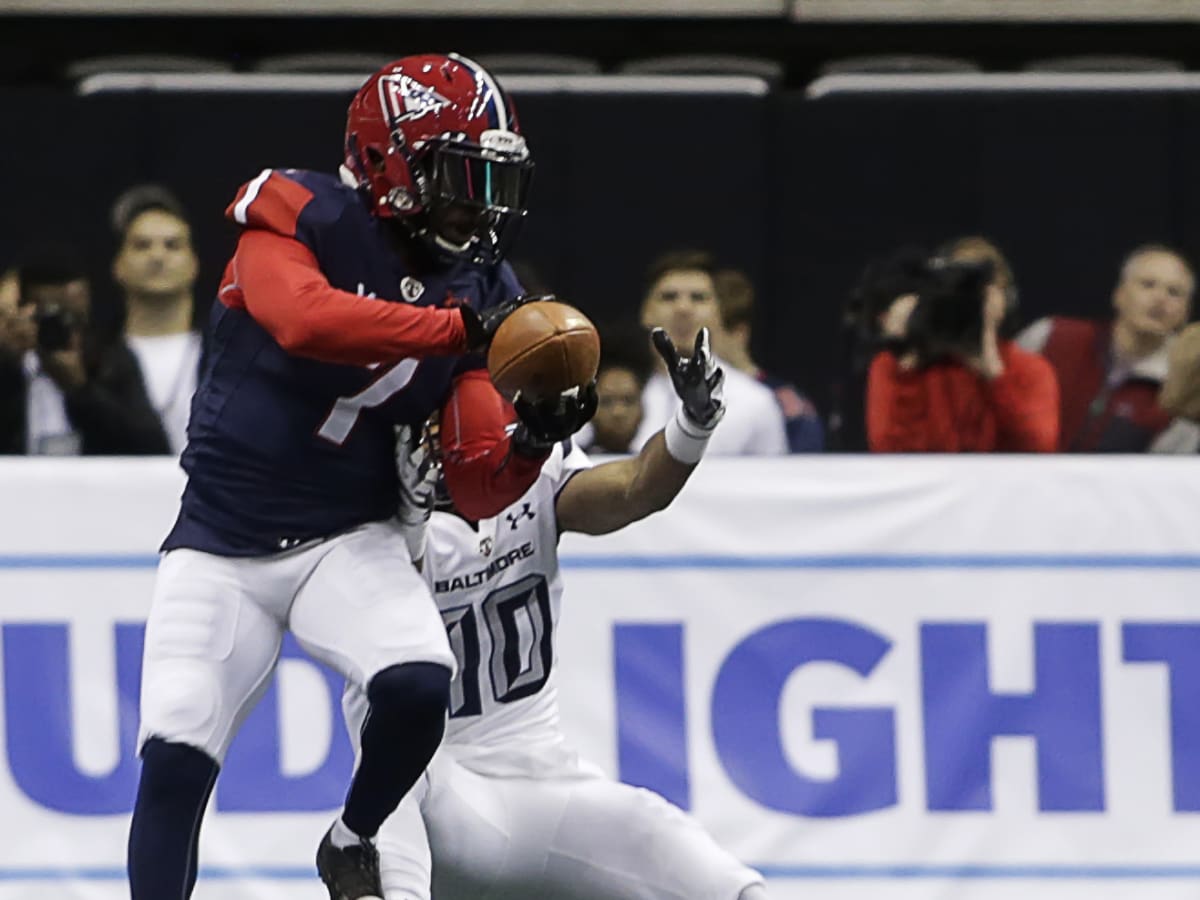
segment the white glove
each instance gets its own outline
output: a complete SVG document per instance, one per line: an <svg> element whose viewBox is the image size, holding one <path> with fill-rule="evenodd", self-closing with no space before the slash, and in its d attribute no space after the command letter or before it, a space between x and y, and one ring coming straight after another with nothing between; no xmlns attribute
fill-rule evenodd
<svg viewBox="0 0 1200 900"><path fill-rule="evenodd" d="M401 524L412 562L419 565L425 554L428 522L434 506L438 469L427 442L409 426L401 426L396 429L396 460L399 483L400 501L397 519Z"/></svg>

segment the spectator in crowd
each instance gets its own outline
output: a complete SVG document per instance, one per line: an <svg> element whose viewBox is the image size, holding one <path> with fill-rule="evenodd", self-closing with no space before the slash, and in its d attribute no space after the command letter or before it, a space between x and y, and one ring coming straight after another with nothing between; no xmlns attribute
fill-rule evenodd
<svg viewBox="0 0 1200 900"><path fill-rule="evenodd" d="M863 452L869 449L866 430L866 396L867 376L871 363L880 350L894 348L898 343L895 338L885 336L880 328L884 317L898 298L917 292L927 267L928 253L922 248L907 246L869 262L852 287L842 312L839 345L841 363L832 374L826 437L827 449L839 452Z"/></svg>
<svg viewBox="0 0 1200 900"><path fill-rule="evenodd" d="M120 244L111 271L123 294L125 313L125 340L136 357L149 399L169 440L171 452L178 455L185 445L191 399L196 387L202 348L201 335L193 328L194 308L194 287L198 272L198 261L192 245L191 230L182 207L173 194L159 185L139 185L124 192L112 207L112 223Z"/></svg>
<svg viewBox="0 0 1200 900"><path fill-rule="evenodd" d="M1061 389L1061 425L1059 450L1080 452L1143 452L1149 450L1171 422L1171 415L1159 405L1158 394L1167 375L1168 341L1188 320L1194 288L1193 269L1180 253L1162 244L1148 244L1137 248L1124 259L1112 300L1115 317L1107 322L1060 317L1041 318L1017 338L1022 347L1044 355L1056 372Z"/></svg>
<svg viewBox="0 0 1200 900"><path fill-rule="evenodd" d="M19 291L19 274L16 268L10 268L0 272L0 315L7 313L10 314L15 313L18 305Z"/></svg>
<svg viewBox="0 0 1200 900"><path fill-rule="evenodd" d="M998 267L990 261L952 261L939 257L911 269L911 289L874 309L880 340L890 347L877 353L869 366L867 386L867 429L870 449L883 452L1049 452L1056 448L1058 436L1058 396L1053 372L1045 361L1001 337L1010 305Z"/></svg>
<svg viewBox="0 0 1200 900"><path fill-rule="evenodd" d="M1200 423L1200 322L1186 327L1174 341L1169 354L1168 374L1160 393L1159 403L1171 415Z"/></svg>
<svg viewBox="0 0 1200 900"><path fill-rule="evenodd" d="M625 454L633 452L635 439L643 418L642 394L653 370L649 344L644 332L639 328L631 331L605 329L601 331L601 357L597 378L598 407L595 416L575 437L577 444L587 452L597 454Z"/></svg>
<svg viewBox="0 0 1200 900"><path fill-rule="evenodd" d="M106 340L89 329L90 293L88 277L68 254L60 252L24 262L19 268L19 297L16 311L0 311L0 385L4 385L0 398L0 450L6 453L41 455L152 454L168 452L166 437L148 401L135 358L122 340Z"/></svg>
<svg viewBox="0 0 1200 900"><path fill-rule="evenodd" d="M1200 453L1200 323L1187 326L1173 341L1169 351L1167 375L1158 397L1159 405L1169 414L1175 417L1173 422L1154 443L1153 448L1156 452L1183 453Z"/></svg>
<svg viewBox="0 0 1200 900"><path fill-rule="evenodd" d="M35 327L32 316L19 308L19 284L18 271L14 266L0 274L0 455L23 454L25 450L24 424L25 420L25 404L20 401L25 389L25 377L23 369L24 354L35 344Z"/></svg>
<svg viewBox="0 0 1200 900"><path fill-rule="evenodd" d="M686 250L663 255L651 264L641 311L641 323L647 330L662 326L682 355L689 355L701 328L716 330L719 326L719 312L713 278L714 268L711 257L702 251ZM727 413L720 429L715 431L708 446L708 455L771 455L788 453L783 417L770 390L733 366L717 358L724 371ZM677 404L677 398L667 375L660 365L643 390L643 419L633 446L639 448L668 421Z"/></svg>
<svg viewBox="0 0 1200 900"><path fill-rule="evenodd" d="M714 273L713 279L719 308L719 326L713 330L714 351L729 366L745 373L772 390L784 419L789 449L794 453L822 451L824 447L824 427L813 403L794 386L781 378L770 375L760 368L750 354L755 296L754 284L745 273L736 269L723 269Z"/></svg>

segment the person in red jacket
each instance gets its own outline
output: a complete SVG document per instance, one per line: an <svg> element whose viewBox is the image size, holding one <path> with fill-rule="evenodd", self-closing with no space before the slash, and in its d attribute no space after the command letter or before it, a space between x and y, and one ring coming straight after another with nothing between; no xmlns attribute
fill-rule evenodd
<svg viewBox="0 0 1200 900"><path fill-rule="evenodd" d="M1009 307L1004 285L994 275L982 289L979 340L936 349L919 346L912 325L923 317L917 310L931 298L915 292L898 297L882 313L878 322L883 335L900 345L895 349L883 350L872 359L867 382L867 427L869 448L876 452L1051 452L1058 442L1058 388L1052 369L1044 360L1001 338L1001 326ZM974 302L978 293L954 301L962 304ZM988 273L1003 271L989 264Z"/></svg>

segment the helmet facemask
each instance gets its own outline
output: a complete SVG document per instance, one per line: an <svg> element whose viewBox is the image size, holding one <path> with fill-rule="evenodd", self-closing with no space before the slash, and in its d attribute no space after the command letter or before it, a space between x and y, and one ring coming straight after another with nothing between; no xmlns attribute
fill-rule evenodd
<svg viewBox="0 0 1200 900"><path fill-rule="evenodd" d="M424 148L417 166L424 214L414 217L415 232L440 256L492 264L503 257L511 245L527 210L527 201L533 166L522 137L512 132L489 130L484 132L478 145L459 140L443 139L432 141Z"/></svg>

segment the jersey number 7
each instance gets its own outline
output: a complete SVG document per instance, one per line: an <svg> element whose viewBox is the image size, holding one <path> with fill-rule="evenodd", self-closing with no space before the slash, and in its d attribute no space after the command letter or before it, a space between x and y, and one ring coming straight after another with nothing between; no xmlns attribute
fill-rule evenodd
<svg viewBox="0 0 1200 900"><path fill-rule="evenodd" d="M409 384L419 364L419 360L407 359L392 366L357 394L338 398L317 432L319 437L339 446L343 445L356 425L362 410L378 407Z"/></svg>

